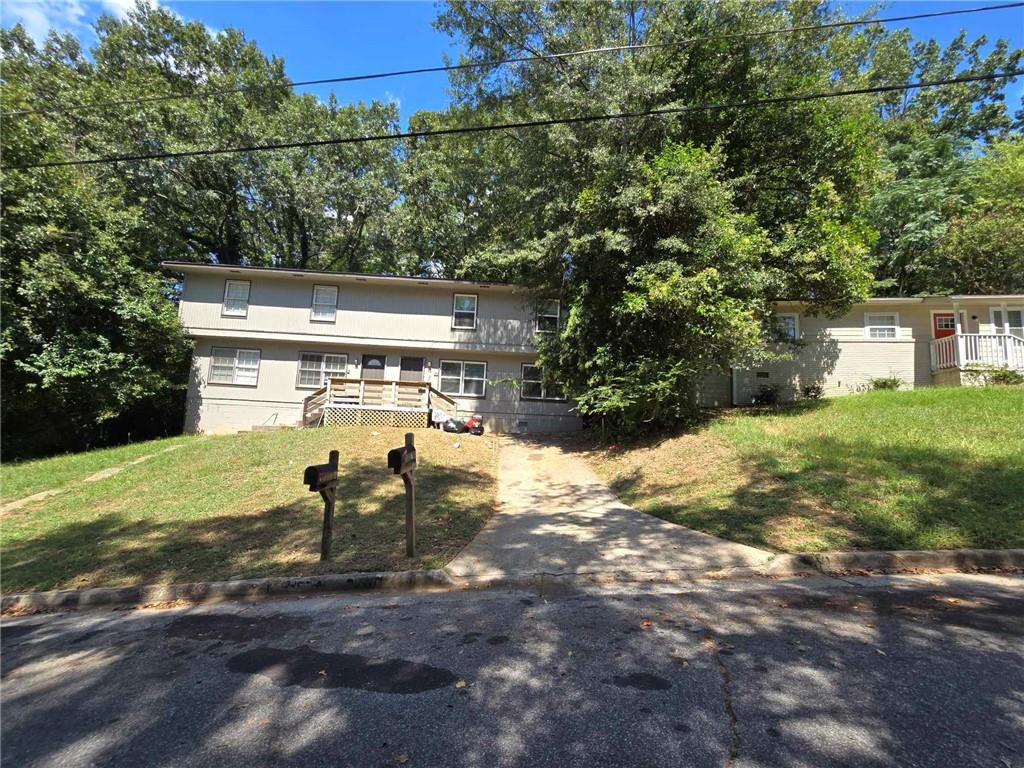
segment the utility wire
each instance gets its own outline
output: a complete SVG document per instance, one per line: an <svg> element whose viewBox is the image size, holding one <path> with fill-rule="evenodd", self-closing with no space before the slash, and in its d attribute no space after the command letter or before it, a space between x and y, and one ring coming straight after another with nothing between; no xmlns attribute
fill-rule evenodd
<svg viewBox="0 0 1024 768"><path fill-rule="evenodd" d="M795 27L749 32L742 32L694 37L668 42L599 47L558 53L401 70L301 81L288 81L284 83L258 86L241 86L232 88L207 90L189 94L168 94L102 102L93 102L56 108L41 108L12 111L1 116L8 117L53 113L70 113L82 110L201 98L271 90L285 90L303 86L345 83L411 75L496 67L509 64L565 59L587 55L685 46L700 42L761 37L781 34L852 27L1010 9L1024 7L1024 1L964 9L955 9L867 20L850 20Z"/></svg>
<svg viewBox="0 0 1024 768"><path fill-rule="evenodd" d="M10 166L4 170L20 170L182 158L312 147L368 143L373 142L490 132L557 125L571 125L612 120L673 115L703 111L718 111L857 95L878 94L954 84L987 81L1024 75L1024 70L1014 70L1001 73L959 77L946 79L805 94L788 95L714 104L705 104L663 108L636 112L624 112L561 118L550 118L517 122L417 131L411 131L360 136L230 147L134 155L121 155L87 159L65 160Z"/></svg>

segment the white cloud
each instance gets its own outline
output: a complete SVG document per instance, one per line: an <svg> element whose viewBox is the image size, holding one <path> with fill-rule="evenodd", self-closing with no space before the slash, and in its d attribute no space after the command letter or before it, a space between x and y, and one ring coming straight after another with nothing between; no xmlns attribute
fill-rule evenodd
<svg viewBox="0 0 1024 768"><path fill-rule="evenodd" d="M40 2L29 0L8 0L4 5L4 25L9 26L21 22L30 36L38 42L44 41L51 27L63 32L77 32L86 26L87 7L81 0L48 0Z"/></svg>
<svg viewBox="0 0 1024 768"><path fill-rule="evenodd" d="M135 5L135 0L101 0L101 5L106 12L118 18L124 18L127 14Z"/></svg>
<svg viewBox="0 0 1024 768"><path fill-rule="evenodd" d="M8 27L20 22L32 38L38 42L43 42L51 28L60 32L77 34L80 38L91 34L91 23L100 15L104 13L123 19L135 4L135 0L6 0L3 4L3 24ZM150 0L151 5L160 5L156 0Z"/></svg>

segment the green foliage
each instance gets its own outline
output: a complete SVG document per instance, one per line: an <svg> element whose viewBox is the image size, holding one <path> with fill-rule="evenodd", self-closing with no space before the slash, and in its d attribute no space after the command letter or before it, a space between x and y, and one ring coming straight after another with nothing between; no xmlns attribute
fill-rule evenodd
<svg viewBox="0 0 1024 768"><path fill-rule="evenodd" d="M758 392L754 399L754 404L763 406L776 405L779 401L781 392L778 384L774 383L760 385Z"/></svg>
<svg viewBox="0 0 1024 768"><path fill-rule="evenodd" d="M904 381L893 373L888 376L882 377L874 377L869 379L869 384L872 390L898 390L903 386Z"/></svg>
<svg viewBox="0 0 1024 768"><path fill-rule="evenodd" d="M810 383L800 386L800 393L801 399L808 400L820 400L824 395L824 388L822 384L818 383Z"/></svg>
<svg viewBox="0 0 1024 768"><path fill-rule="evenodd" d="M1004 366L993 366L971 365L964 370L964 378L971 383L986 386L1024 386L1024 373Z"/></svg>
<svg viewBox="0 0 1024 768"><path fill-rule="evenodd" d="M993 144L988 153L972 162L963 184L965 204L956 216L949 221L947 230L939 245L922 259L922 271L930 290L943 292L993 294L1024 292L1024 142L1018 137Z"/></svg>
<svg viewBox="0 0 1024 768"><path fill-rule="evenodd" d="M393 210L398 200L398 153L386 142L251 154L234 154L163 161L4 172L2 198L2 300L3 449L5 457L80 447L180 430L189 345L182 333L173 301L176 286L159 272L160 260L176 259L399 273L416 269L394 242ZM268 58L236 29L213 36L200 22L185 22L169 11L142 3L121 20L103 16L96 25L97 43L88 57L74 38L53 33L39 46L19 27L0 31L3 64L2 112L250 86L265 89L204 99L165 101L4 117L3 152L5 167L45 161L389 132L397 128L398 112L393 104L345 105L298 95L286 87L283 61Z"/></svg>

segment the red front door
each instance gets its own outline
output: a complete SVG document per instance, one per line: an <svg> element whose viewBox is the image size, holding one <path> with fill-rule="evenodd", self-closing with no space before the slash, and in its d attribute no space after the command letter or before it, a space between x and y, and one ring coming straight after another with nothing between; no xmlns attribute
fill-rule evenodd
<svg viewBox="0 0 1024 768"><path fill-rule="evenodd" d="M955 320L953 312L937 312L932 315L933 323L933 337L937 339L953 335L955 334Z"/></svg>

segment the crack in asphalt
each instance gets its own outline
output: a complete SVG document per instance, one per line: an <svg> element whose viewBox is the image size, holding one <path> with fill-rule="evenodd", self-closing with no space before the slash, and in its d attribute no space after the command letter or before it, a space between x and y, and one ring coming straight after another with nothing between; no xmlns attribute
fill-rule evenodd
<svg viewBox="0 0 1024 768"><path fill-rule="evenodd" d="M735 768L740 752L741 745L738 719L733 705L732 684L732 679L730 671L722 658L721 649L708 622L683 608L681 608L683 615L703 629L703 645L709 650L720 676L724 710L729 720L730 728L730 737L729 756L725 764L725 768Z"/></svg>

